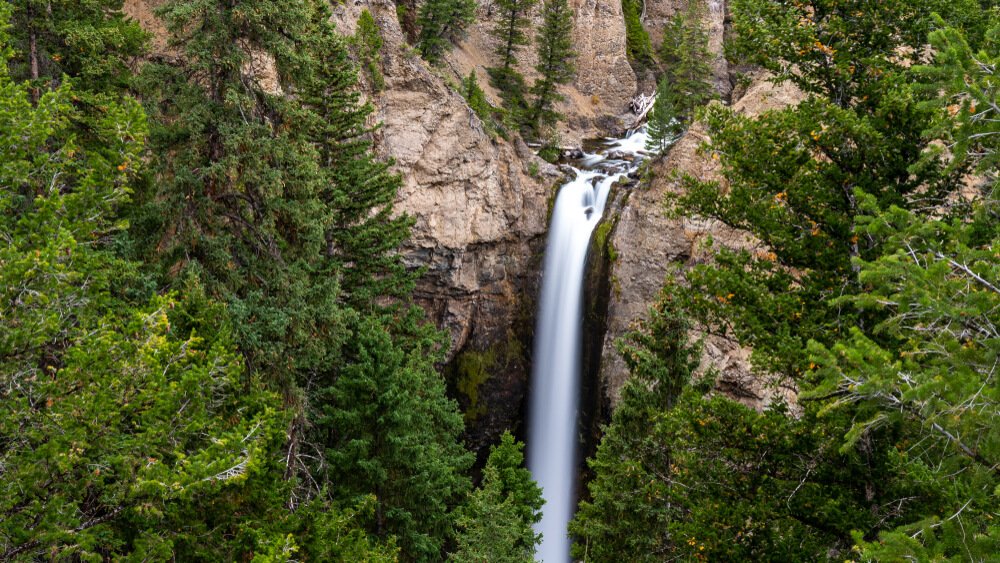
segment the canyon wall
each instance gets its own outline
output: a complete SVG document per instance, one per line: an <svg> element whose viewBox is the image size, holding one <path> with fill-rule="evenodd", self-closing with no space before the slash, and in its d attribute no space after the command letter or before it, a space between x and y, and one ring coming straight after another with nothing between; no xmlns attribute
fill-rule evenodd
<svg viewBox="0 0 1000 563"><path fill-rule="evenodd" d="M451 346L446 371L452 391L466 413L469 445L481 451L506 428L516 428L521 418L520 407L527 388L529 372L527 350L547 221L547 204L562 174L535 156L526 146L490 136L461 96L450 87L446 71L429 67L405 41L391 0L371 0L337 5L333 14L341 33L352 34L361 10L368 9L374 16L384 41L381 69L386 83L382 91L368 93L376 111L372 119L382 124L376 136L376 150L393 161L405 180L397 201L398 209L416 218L413 235L403 250L409 265L427 270L417 286L416 297L434 323L448 332Z"/></svg>
<svg viewBox="0 0 1000 563"><path fill-rule="evenodd" d="M663 41L663 30L667 23L677 14L687 9L692 1L700 4L699 9L703 17L702 24L708 35L708 51L712 55L711 66L716 90L722 98L727 100L732 90L732 85L730 80L729 65L724 52L728 4L727 0L644 0L645 16L642 22L649 34L654 47L658 49Z"/></svg>
<svg viewBox="0 0 1000 563"><path fill-rule="evenodd" d="M625 130L635 120L627 105L637 91L637 80L626 56L626 33L620 0L568 0L573 16L573 43L578 56L575 60L576 75L572 83L559 87L559 92L565 99L556 109L566 117L558 126L560 143L564 146L579 146L583 139L602 136ZM492 0L485 0L479 3L476 19L465 37L445 59L445 67L456 81L474 71L492 103L499 105L499 97L489 84L485 68L494 65L496 41L490 32L496 24L498 14ZM532 14L531 44L521 48L518 69L526 78L529 85L538 78L535 34L541 23L539 1Z"/></svg>
<svg viewBox="0 0 1000 563"><path fill-rule="evenodd" d="M688 175L703 181L722 181L720 163L699 149L707 139L705 128L696 122L670 150L666 156L651 162L651 179L632 189L625 204L619 209L611 239L615 257L610 268L611 286L600 370L600 379L606 395L614 405L628 376L627 368L614 348L614 341L636 326L638 321L647 318L649 308L654 304L668 275L682 279L685 271L696 264L710 260L716 248L764 250L760 243L746 233L732 229L718 222L686 217L675 217L668 213L664 200L667 194L681 189L680 176ZM718 369L717 390L756 408L762 408L778 396L790 399L795 390L774 383L752 372L749 362L749 351L724 338L696 333L695 338L705 336L702 369L713 368ZM775 87L766 76L759 76L732 109L750 116L797 103L803 96L788 83Z"/></svg>

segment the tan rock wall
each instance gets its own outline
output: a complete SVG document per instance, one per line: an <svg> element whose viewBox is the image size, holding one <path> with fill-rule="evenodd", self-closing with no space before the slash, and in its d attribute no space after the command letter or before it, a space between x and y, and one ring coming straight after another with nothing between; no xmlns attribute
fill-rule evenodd
<svg viewBox="0 0 1000 563"><path fill-rule="evenodd" d="M668 276L683 276L685 271L696 264L710 260L716 247L764 249L749 233L735 230L715 221L687 217L677 218L668 215L664 202L666 195L680 189L679 175L687 174L704 181L722 180L720 163L698 150L707 139L705 128L697 123L674 146L668 155L652 164L653 181L634 188L626 204L620 211L619 221L611 239L618 256L611 268L612 284L600 376L609 400L614 404L628 376L627 368L614 348L614 342L648 315L648 310L655 302ZM792 389L771 385L767 377L752 372L749 362L749 352L728 339L710 336L705 339L705 352L702 368L714 367L721 373L716 388L736 399L759 409L778 396L792 398ZM748 115L758 115L765 111L799 103L802 94L789 85L774 86L760 75L734 109ZM714 242L712 248L704 244L710 236Z"/></svg>
<svg viewBox="0 0 1000 563"><path fill-rule="evenodd" d="M375 135L375 151L393 160L404 181L397 202L397 209L415 218L414 234L403 250L408 265L427 269L417 288L416 297L433 321L450 335L450 357L465 350L482 351L500 359L487 367L487 376L476 391L481 401L482 418L471 422L470 445L480 448L502 429L516 426L528 375L523 343L537 283L540 250L544 243L548 197L560 176L556 169L534 156L526 147L491 137L460 95L447 85L448 73L429 68L404 40L392 0L354 1L333 6L334 21L343 34L352 35L363 8L372 11L384 42L381 70L386 82L381 92L365 94L375 107L372 123L382 123ZM163 0L126 0L126 12L154 34L154 51L166 50L166 30L152 12ZM264 57L254 57L255 75L271 91L280 88Z"/></svg>
<svg viewBox="0 0 1000 563"><path fill-rule="evenodd" d="M620 0L569 0L574 14L574 44L578 55L575 60L577 72L573 82L560 88L560 93L567 99L557 107L566 117L558 128L562 144L578 146L583 139L607 135L609 131L628 128L634 117L628 112L628 103L637 91L636 77L628 62L625 47L625 31ZM471 27L467 36L446 58L446 66L456 80L467 75L475 69L491 100L495 103L500 99L489 86L485 69L495 63L495 41L490 34L497 16L491 0L480 1L476 22ZM530 84L539 77L535 69L537 61L535 42L536 31L541 22L539 15L541 0L534 10L532 21L531 44L522 48L519 54L519 69Z"/></svg>
<svg viewBox="0 0 1000 563"><path fill-rule="evenodd" d="M728 2L724 0L645 0L645 16L642 23L649 33L655 49L662 45L663 31L666 25L675 14L686 9L690 2L702 3L704 16L703 24L709 36L709 51L712 56L711 64L713 72L713 78L717 92L724 98L728 97L732 89L729 74L729 66L724 53L724 47L728 9Z"/></svg>

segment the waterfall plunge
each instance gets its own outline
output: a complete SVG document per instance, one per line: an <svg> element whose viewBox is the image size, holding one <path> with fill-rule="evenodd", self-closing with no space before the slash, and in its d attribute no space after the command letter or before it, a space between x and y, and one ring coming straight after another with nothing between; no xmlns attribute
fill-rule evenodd
<svg viewBox="0 0 1000 563"><path fill-rule="evenodd" d="M566 527L575 510L577 473L577 433L583 317L583 283L587 253L592 232L601 219L612 185L627 174L576 170L576 178L561 187L554 205L545 258L534 349L533 385L529 416L528 465L534 478L542 488L545 501L542 519L534 528L544 536L536 554L536 560L548 563L566 563L570 557L570 543ZM627 138L609 141L607 150L637 156L644 148L647 132L643 128ZM593 166L606 159L604 155L586 155L584 165ZM626 168L632 165L620 161Z"/></svg>

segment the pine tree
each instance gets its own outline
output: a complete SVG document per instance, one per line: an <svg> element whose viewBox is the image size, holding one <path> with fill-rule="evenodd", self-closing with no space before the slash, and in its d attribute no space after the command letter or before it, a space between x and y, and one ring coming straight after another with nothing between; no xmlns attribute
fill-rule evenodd
<svg viewBox="0 0 1000 563"><path fill-rule="evenodd" d="M687 8L673 17L664 29L662 44L659 51L660 60L665 70L657 95L665 95L670 98L669 103L674 106L679 120L686 122L692 118L694 110L710 101L713 96L711 80L712 72L709 62L710 56L708 49L708 34L704 26L703 4L699 2L689 2Z"/></svg>
<svg viewBox="0 0 1000 563"><path fill-rule="evenodd" d="M853 448L871 433L890 424L906 424L914 429L913 446L899 445L898 464L932 490L942 491L943 505L905 520L877 537L854 537L865 557L874 560L942 560L952 558L986 560L1000 548L1000 529L992 512L1000 482L1000 437L993 421L1000 413L998 387L992 384L1000 343L995 331L995 312L1000 301L1000 270L994 253L1000 245L995 176L998 161L993 118L997 101L995 64L1000 58L997 45L988 39L977 50L962 32L936 17L936 30L929 36L936 55L934 64L916 69L926 89L938 96L927 104L938 109L941 119L937 133L953 141L953 166L971 163L988 178L975 198L927 217L921 210L881 209L871 195L859 194L859 232L881 246L877 258L854 260L867 291L837 301L861 309L879 311L881 322L872 328L856 327L832 344L809 342L817 385L808 391L808 398L827 402L829 411L869 409L867 417L857 417L844 438L843 448Z"/></svg>
<svg viewBox="0 0 1000 563"><path fill-rule="evenodd" d="M135 59L144 53L147 34L141 30L137 22L126 18L122 12L123 0L94 0L83 2L55 2L40 0L11 0L10 4L13 10L11 35L16 54L8 62L14 80L29 80L34 89L33 95L36 100L40 91L60 83L64 76L72 79L79 95L123 88L128 84Z"/></svg>
<svg viewBox="0 0 1000 563"><path fill-rule="evenodd" d="M644 4L639 0L622 0L622 8L626 31L626 53L631 64L636 70L652 67L655 63L654 52L649 34L641 20Z"/></svg>
<svg viewBox="0 0 1000 563"><path fill-rule="evenodd" d="M500 68L509 69L517 65L517 55L520 48L529 44L530 40L526 30L530 25L530 13L539 0L498 0L495 8L498 12L498 20L490 32L498 43L494 52L500 59Z"/></svg>
<svg viewBox="0 0 1000 563"><path fill-rule="evenodd" d="M984 142L942 124L942 116L967 111L978 88L972 66L943 71L932 86L915 84L927 70L912 66L907 47L920 51L935 2L887 2L865 11L856 3L743 1L733 3L738 50L809 93L800 105L750 118L712 106L706 113L712 152L722 163L728 189L688 179L679 209L750 231L764 243L755 253L723 251L685 275L690 288L671 291L674 303L710 331L728 335L753 348L754 367L795 382L804 393L797 419L747 411L727 400L684 395L660 427L657 444L671 445L669 487L657 490L677 512L660 515L663 545L685 557L701 553L718 560L838 558L857 548L869 560L979 558L996 549L996 526L985 516L986 492L996 487L991 431L978 416L992 412L991 400L980 393L993 343L964 328L983 324L990 300L971 295L974 280L996 277L985 259L996 233L989 194L978 214L963 215L969 205L950 203L971 163L961 158L948 162L928 132L959 141L957 156L964 140ZM606 500L581 515L613 509L633 474L645 483L644 472L601 456ZM579 533L613 546L615 527L596 517ZM980 405L978 413L966 413L970 399ZM937 99L942 91L957 96L943 103ZM649 505L628 509L643 517Z"/></svg>
<svg viewBox="0 0 1000 563"><path fill-rule="evenodd" d="M476 0L425 0L418 13L417 24L420 28L418 36L417 46L423 58L433 64L437 64L451 47L453 43L462 37L467 26L475 20Z"/></svg>
<svg viewBox="0 0 1000 563"><path fill-rule="evenodd" d="M352 360L344 366L335 382L317 400L319 415L315 422L327 435L325 457L336 477L337 495L350 501L373 492L377 501L373 531L381 538L391 534L398 539L404 559L419 561L437 560L454 530L454 509L467 493L470 483L465 474L473 458L457 440L464 428L462 418L454 401L446 398L443 378L434 370L434 363L439 360L438 343L432 339L408 349L398 346L384 327L385 319L361 318L353 329L346 355Z"/></svg>
<svg viewBox="0 0 1000 563"><path fill-rule="evenodd" d="M326 260L332 262L340 277L341 301L361 313L379 312L387 306L394 307L409 298L415 282L415 273L407 271L398 252L400 245L409 237L413 219L395 211L394 204L403 178L390 171L391 161L381 161L374 158L370 138L373 129L366 124L374 108L369 104L362 104L355 88L356 74L336 30L327 22L328 10L318 8L314 13L306 50L310 72L300 85L302 99L310 115L309 120L299 124L318 150L323 203L329 213L324 234Z"/></svg>
<svg viewBox="0 0 1000 563"><path fill-rule="evenodd" d="M553 126L561 116L554 109L554 105L563 99L557 90L557 86L569 83L575 74L573 59L577 57L572 44L573 15L566 0L544 0L542 10L543 22L536 39L538 54L538 62L536 69L540 76L531 89L534 98L528 122L528 127L536 137L541 136L544 130Z"/></svg>
<svg viewBox="0 0 1000 563"><path fill-rule="evenodd" d="M487 100L484 92L479 85L476 71L472 70L462 83L463 96L470 107L482 121L487 131L494 135L499 133L503 134L502 126L498 122L497 115L497 111Z"/></svg>
<svg viewBox="0 0 1000 563"><path fill-rule="evenodd" d="M894 463L916 482L944 497L937 505L895 521L876 538L869 534L857 534L855 540L869 560L987 560L1000 550L1000 527L994 519L1000 482L1000 429L994 422L1000 414L1000 388L993 383L1000 342L995 330L1000 302L1000 266L994 253L1000 248L1000 231L995 194L991 192L965 215L949 221L929 220L895 206L881 213L869 196L863 203L862 233L884 243L884 256L861 263L860 277L871 291L844 301L858 307L875 309L888 314L869 334L857 326L831 346L809 343L819 384L805 395L809 399L826 400L829 412L862 412L842 434L842 449L855 449L881 428L904 425L913 429L910 437L892 450Z"/></svg>
<svg viewBox="0 0 1000 563"><path fill-rule="evenodd" d="M925 158L924 151L932 142L923 134L936 123L935 113L922 102L931 95L913 92L914 71L896 60L872 55L877 52L895 51L913 31L904 24L919 26L919 20L895 15L908 15L914 3L884 4L858 18L854 10L803 6L795 14L808 19L813 11L824 23L810 28L808 46L797 23L790 23L788 13L765 2L744 0L733 17L740 38L752 46L769 45L755 60L779 70L786 63L764 60L769 56L793 56L804 61L800 76L792 79L813 94L797 106L749 118L712 105L705 114L713 151L720 159L729 187L723 194L715 184L686 180L686 194L677 198L681 209L754 233L767 248L757 253L720 251L715 264L696 267L687 277L697 290L685 293L691 316L711 326L731 326L735 336L753 349L756 366L792 378L800 378L810 363L804 344L811 338L824 342L851 326L875 322L863 311L815 306L833 295L863 291L851 259L877 254L878 246L856 233L858 190L876 197L880 206L902 205L918 191L925 206L956 189L961 170L949 169L940 158ZM855 73L839 74L836 82L826 81L830 68L812 62L819 56L846 72L853 66ZM788 52L783 44L800 41L798 51ZM869 33L870 28L891 25L892 31Z"/></svg>
<svg viewBox="0 0 1000 563"><path fill-rule="evenodd" d="M688 343L689 326L671 302L675 287L665 289L648 322L618 346L632 374L591 465L595 475L589 486L591 499L582 503L569 529L576 538L574 555L599 561L620 558L632 561L692 560L745 561L770 560L799 561L849 557L853 542L852 531L867 533L923 510L933 510L942 506L941 495L898 469L888 446L906 437L897 426L888 425L865 438L870 447L858 452L842 452L840 438L851 425L853 413L825 416L821 406L807 402L795 418L778 402L761 413L722 396L707 394L714 384L710 374L692 378L698 362L698 349ZM899 505L899 498L911 499Z"/></svg>
<svg viewBox="0 0 1000 563"><path fill-rule="evenodd" d="M385 85L381 69L381 51L383 42L374 18L369 10L364 9L359 17L353 41L356 47L360 61L367 71L369 81L375 92L381 91Z"/></svg>
<svg viewBox="0 0 1000 563"><path fill-rule="evenodd" d="M145 118L135 101L107 102L99 116L90 116L95 151L77 144L77 93L65 82L39 95L34 81L15 82L0 63L0 184L12 188L0 192L0 300L0 477L0 558L5 560L74 559L235 560L285 535L282 530L260 525L254 535L246 534L248 521L284 514L281 473L276 461L286 425L276 397L242 374L222 311L189 286L181 295L157 296L138 305L120 300L113 287L131 277L137 266L114 255L106 242L123 225L119 212L128 204L128 189L142 165ZM0 27L0 50L5 58L12 55L4 25ZM0 20L7 21L11 6L2 5Z"/></svg>
<svg viewBox="0 0 1000 563"><path fill-rule="evenodd" d="M518 50L531 42L526 31L530 23L529 15L538 0L499 0L496 6L499 17L490 33L498 43L494 52L501 64L487 69L491 83L497 90L503 100L503 106L507 111L519 114L523 113L526 107L525 92L526 88L524 78L516 69Z"/></svg>
<svg viewBox="0 0 1000 563"><path fill-rule="evenodd" d="M96 0L84 2L56 2L37 0L13 0L7 3L12 7L10 36L14 51L6 63L13 79L30 81L32 100L36 102L45 92L56 88L68 79L74 87L73 105L79 110L66 116L72 122L80 145L92 151L103 149L97 131L103 107L121 102L127 96L132 74L131 68L145 51L148 36L134 21L124 18L121 0Z"/></svg>
<svg viewBox="0 0 1000 563"><path fill-rule="evenodd" d="M496 561L501 562L530 562L534 560L535 548L541 537L533 532L532 525L540 520L540 512L543 502L540 489L532 479L529 471L524 467L523 444L516 442L509 431L502 436L499 444L492 447L483 475L482 485L471 494L460 515L457 524L460 529L457 550L449 559L458 562Z"/></svg>
<svg viewBox="0 0 1000 563"><path fill-rule="evenodd" d="M226 302L246 364L280 390L292 417L285 446L286 476L297 486L285 501L295 509L331 498L353 505L375 495L373 530L379 536L398 535L404 558L432 558L449 534L452 504L466 492L467 453L458 442L462 421L431 361L442 340L409 301L414 279L397 253L400 242L408 236L411 219L395 214L392 207L401 179L371 155L365 122L372 108L358 104L354 73L343 40L333 31L327 10L316 2L268 2L231 8L213 0L182 0L165 5L163 14L187 54L178 68L162 63L149 68L149 99L158 123L155 139L158 193L149 199L145 225L168 280L186 269L201 278L212 295ZM274 62L281 89L298 93L294 98L266 88L249 69L268 55ZM376 375L385 398L349 393ZM402 422L392 424L371 414L388 403ZM378 443L365 456L352 450L357 440Z"/></svg>
<svg viewBox="0 0 1000 563"><path fill-rule="evenodd" d="M658 85L656 99L649 115L647 124L648 138L646 144L646 149L661 154L676 140L683 131L679 113L673 101L673 97L667 79L663 78Z"/></svg>
<svg viewBox="0 0 1000 563"><path fill-rule="evenodd" d="M211 296L226 303L234 327L236 342L249 372L257 372L282 393L289 408L296 412L289 434L289 477L305 472L298 455L306 424L306 382L337 367L346 314L341 306L336 262L328 257L334 214L330 204L338 195L324 173L319 150L309 127L320 118L300 100L283 95L283 89L302 89L313 75L316 11L311 3L262 0L236 5L219 0L173 0L161 6L158 13L171 33L171 45L184 56L152 62L144 69L143 94L155 125L151 138L153 176L142 214L135 219L133 232L147 252L142 258L160 266L163 283L175 284L186 271L198 276ZM273 64L276 83L266 83L267 64ZM342 79L353 86L353 72Z"/></svg>

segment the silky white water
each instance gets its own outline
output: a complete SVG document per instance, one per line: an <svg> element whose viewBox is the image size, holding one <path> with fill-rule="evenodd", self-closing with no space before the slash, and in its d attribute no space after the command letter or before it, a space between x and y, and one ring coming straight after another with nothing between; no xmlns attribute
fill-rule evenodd
<svg viewBox="0 0 1000 563"><path fill-rule="evenodd" d="M528 449L528 466L543 492L542 520L534 527L543 537L535 559L547 563L569 562L570 544L566 527L574 512L577 469L577 434L583 316L583 284L587 252L592 232L602 217L611 186L626 174L631 163L621 162L622 171L574 170L576 177L561 187L553 210L546 250L534 345L533 385L529 416ZM605 151L635 155L644 149L646 135L644 128L626 139L610 140ZM588 154L580 163L586 166L594 166L606 159L605 154Z"/></svg>

